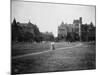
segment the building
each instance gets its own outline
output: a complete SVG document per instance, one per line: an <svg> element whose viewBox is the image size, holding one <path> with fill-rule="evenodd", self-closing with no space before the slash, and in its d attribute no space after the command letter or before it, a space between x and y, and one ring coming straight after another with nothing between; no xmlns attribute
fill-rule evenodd
<svg viewBox="0 0 100 75"><path fill-rule="evenodd" d="M63 38L67 36L67 32L68 32L67 28L67 24L63 24L65 23L63 21L60 26L58 28L58 36L59 38Z"/></svg>
<svg viewBox="0 0 100 75"><path fill-rule="evenodd" d="M21 27L24 32L29 32L33 34L39 34L39 29L34 23L33 25L30 21L27 23L23 23L17 22L17 25Z"/></svg>
<svg viewBox="0 0 100 75"><path fill-rule="evenodd" d="M82 24L82 17L81 17L78 19L73 20L73 24L69 24L62 22L60 26L58 26L58 38L61 40L65 40L70 38L71 40L75 39L74 40L80 41L78 40L83 41L87 41L91 40L89 41L95 40L95 29L96 29L92 22L89 24Z"/></svg>
<svg viewBox="0 0 100 75"><path fill-rule="evenodd" d="M87 41L92 41L96 39L96 27L94 26L92 22L91 22L89 26L88 24L87 36Z"/></svg>
<svg viewBox="0 0 100 75"><path fill-rule="evenodd" d="M60 26L58 28L58 38L62 39L66 39L68 35L73 36L73 32L76 33L76 34L81 36L81 28L82 22L82 18L80 16L79 20L77 19L73 21L73 24L69 24L62 22Z"/></svg>
<svg viewBox="0 0 100 75"><path fill-rule="evenodd" d="M43 31L41 34L44 42L45 41L54 41L54 36L52 32L45 32L43 33Z"/></svg>

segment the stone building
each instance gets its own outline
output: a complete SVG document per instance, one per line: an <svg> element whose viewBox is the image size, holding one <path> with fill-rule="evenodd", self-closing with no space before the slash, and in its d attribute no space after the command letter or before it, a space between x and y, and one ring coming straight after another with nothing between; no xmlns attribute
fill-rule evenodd
<svg viewBox="0 0 100 75"><path fill-rule="evenodd" d="M58 28L58 36L59 38L63 38L67 36L68 29L66 28L68 28L66 23L65 25L63 21L60 26Z"/></svg>
<svg viewBox="0 0 100 75"><path fill-rule="evenodd" d="M60 26L58 28L58 38L63 38L61 39L65 38L64 39L68 36L69 33L72 37L73 36L73 32L81 36L81 28L82 22L82 18L80 16L79 20L77 19L73 21L73 24L69 24L62 22Z"/></svg>
<svg viewBox="0 0 100 75"><path fill-rule="evenodd" d="M62 22L60 26L58 26L58 38L61 39L66 40L66 38L69 39L67 38L70 34L70 36L69 38L73 38L74 40L87 41L92 40L90 41L95 40L95 31L96 29L92 22L89 24L82 24L82 17L81 17L78 19L73 20L73 24L69 24Z"/></svg>
<svg viewBox="0 0 100 75"><path fill-rule="evenodd" d="M24 32L29 32L33 34L35 34L35 32L38 32L39 32L39 31L38 27L34 24L33 25L30 21L27 23L21 23L17 22L17 25L21 27ZM37 34L38 34L39 33L37 33Z"/></svg>

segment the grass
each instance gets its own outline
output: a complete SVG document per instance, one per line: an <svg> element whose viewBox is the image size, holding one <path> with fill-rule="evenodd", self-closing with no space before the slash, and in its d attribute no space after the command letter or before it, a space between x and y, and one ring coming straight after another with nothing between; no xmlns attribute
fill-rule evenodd
<svg viewBox="0 0 100 75"><path fill-rule="evenodd" d="M45 42L47 43L14 43L12 46L12 56L16 56L26 54L38 52L47 51L45 50L50 50L50 42ZM78 43L73 43L69 44L65 42L58 42L60 43L55 43L55 48L58 49L56 48L61 48L69 46L72 46Z"/></svg>
<svg viewBox="0 0 100 75"><path fill-rule="evenodd" d="M36 52L38 52L50 49L49 43L16 43L18 44L13 44L12 47L12 56L14 56L26 54Z"/></svg>
<svg viewBox="0 0 100 75"><path fill-rule="evenodd" d="M96 61L95 57L96 59L95 55L96 53L95 49L95 45L91 44L86 44L86 43L84 44L83 42L83 45L79 47L72 48L59 50L55 50L48 52L37 55L33 55L21 58L16 59L12 59L12 73L17 74L34 73L47 72L62 71L67 71L80 70L84 70L95 69L96 67ZM56 47L58 47L56 48L66 46L64 42L60 43L56 43ZM70 45L74 45L77 43L73 43ZM27 47L29 45L28 43ZM22 46L21 44L20 46Z"/></svg>

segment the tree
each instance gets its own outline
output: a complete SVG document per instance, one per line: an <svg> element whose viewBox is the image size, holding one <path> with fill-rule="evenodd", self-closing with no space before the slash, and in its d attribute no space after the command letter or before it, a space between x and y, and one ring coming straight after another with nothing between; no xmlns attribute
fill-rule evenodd
<svg viewBox="0 0 100 75"><path fill-rule="evenodd" d="M11 27L12 35L11 33L12 37L12 41L17 41L19 35L19 31L20 27L17 25L15 17L12 24L11 23Z"/></svg>

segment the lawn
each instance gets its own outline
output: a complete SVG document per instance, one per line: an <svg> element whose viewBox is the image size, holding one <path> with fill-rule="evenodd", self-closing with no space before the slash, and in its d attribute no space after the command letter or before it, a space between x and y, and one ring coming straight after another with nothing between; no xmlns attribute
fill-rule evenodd
<svg viewBox="0 0 100 75"><path fill-rule="evenodd" d="M32 43L26 42L28 43L16 43L12 44L12 56L16 56L26 54L32 53L45 51L50 50L50 42L40 43ZM72 46L78 43L77 41L77 43L73 43L69 44L66 42L59 42L55 43L55 45L56 50L57 48L61 48L65 47Z"/></svg>
<svg viewBox="0 0 100 75"><path fill-rule="evenodd" d="M12 73L16 74L19 73L17 74L21 73L19 74L32 73L48 72L61 71L67 71L80 70L84 70L95 69L96 67L96 56L95 58L96 54L95 45L91 44L83 43L84 44L78 47L65 49L57 50L58 49L48 52L35 55L32 55L16 59L12 59ZM65 44L63 43L57 43L56 45L60 45L61 44L62 47L62 44ZM71 44L74 45L75 45L75 43Z"/></svg>

